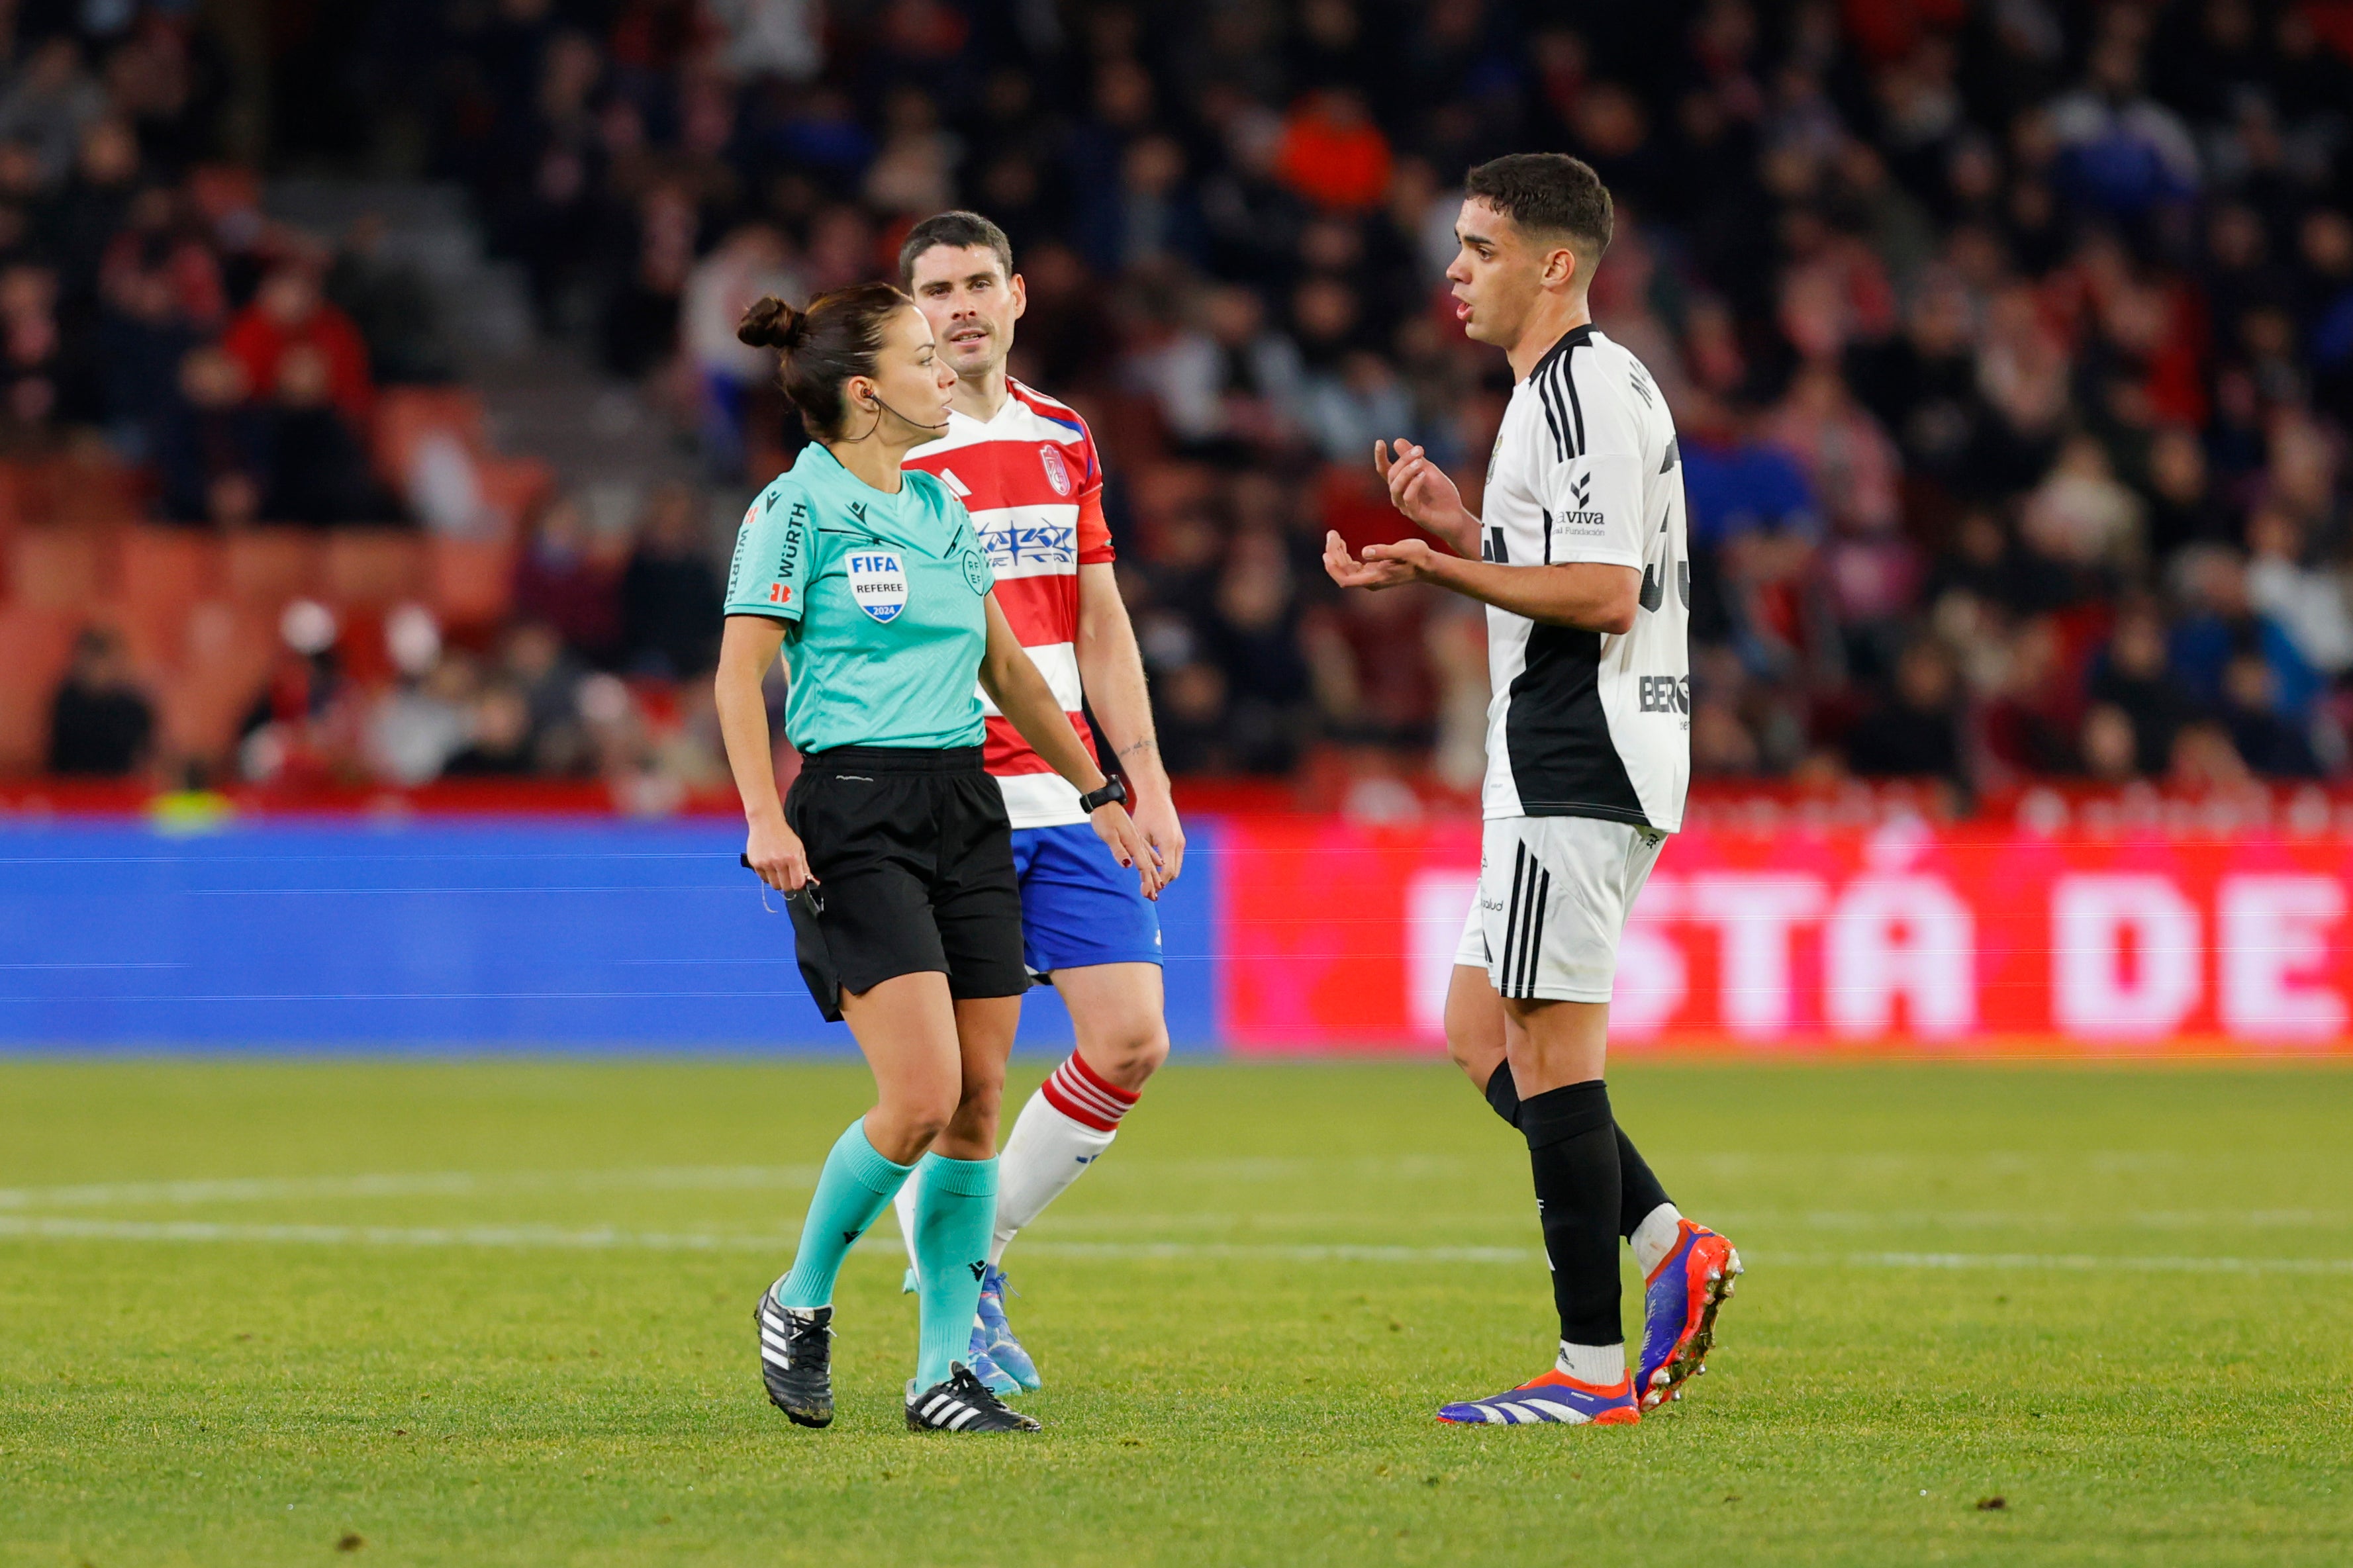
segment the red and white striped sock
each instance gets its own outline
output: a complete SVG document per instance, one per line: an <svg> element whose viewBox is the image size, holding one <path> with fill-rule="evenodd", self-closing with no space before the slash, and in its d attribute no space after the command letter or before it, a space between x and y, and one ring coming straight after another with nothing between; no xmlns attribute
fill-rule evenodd
<svg viewBox="0 0 2353 1568"><path fill-rule="evenodd" d="M1005 1141L999 1155L997 1210L988 1260L993 1264L1000 1262L1008 1243L1109 1148L1121 1120L1137 1101L1138 1094L1113 1085L1086 1066L1074 1051L1030 1096ZM913 1268L913 1207L921 1173L902 1185L896 1201Z"/></svg>
<svg viewBox="0 0 2353 1568"><path fill-rule="evenodd" d="M1055 1109L1072 1121L1104 1134L1114 1132L1120 1121L1137 1101L1138 1094L1119 1088L1098 1075L1074 1052L1043 1082L1038 1093Z"/></svg>
<svg viewBox="0 0 2353 1568"><path fill-rule="evenodd" d="M1109 1083L1072 1053L1026 1102L1000 1153L997 1213L990 1253L991 1263L999 1262L1008 1243L1110 1147L1121 1120L1136 1102L1139 1095Z"/></svg>

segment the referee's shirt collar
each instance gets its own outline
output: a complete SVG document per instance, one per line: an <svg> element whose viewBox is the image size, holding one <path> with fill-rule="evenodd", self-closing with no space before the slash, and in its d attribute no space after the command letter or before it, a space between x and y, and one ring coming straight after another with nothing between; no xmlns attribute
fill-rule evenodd
<svg viewBox="0 0 2353 1568"><path fill-rule="evenodd" d="M1589 321L1568 331L1551 347L1530 372L1530 379L1544 373L1554 362L1572 349L1589 342L1597 330L1595 323Z"/></svg>

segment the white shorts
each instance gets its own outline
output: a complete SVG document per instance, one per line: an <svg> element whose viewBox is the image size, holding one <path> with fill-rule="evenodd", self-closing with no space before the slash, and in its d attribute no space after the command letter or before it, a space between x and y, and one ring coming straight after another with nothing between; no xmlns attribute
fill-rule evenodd
<svg viewBox="0 0 2353 1568"><path fill-rule="evenodd" d="M1456 954L1456 964L1483 967L1499 995L1519 999L1608 1003L1611 998L1619 943L1629 912L1658 858L1668 835L1660 830L1598 818L1570 816L1490 818L1483 823L1480 882Z"/></svg>

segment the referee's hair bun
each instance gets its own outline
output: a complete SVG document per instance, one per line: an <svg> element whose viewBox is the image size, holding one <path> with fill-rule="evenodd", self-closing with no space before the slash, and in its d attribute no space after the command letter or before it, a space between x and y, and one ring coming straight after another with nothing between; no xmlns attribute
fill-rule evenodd
<svg viewBox="0 0 2353 1568"><path fill-rule="evenodd" d="M822 440L839 437L849 412L845 388L851 378L876 375L878 355L888 326L913 302L892 284L873 280L828 291L798 310L772 296L760 299L745 312L737 329L738 339L747 345L778 351L778 383L800 414L807 431Z"/></svg>
<svg viewBox="0 0 2353 1568"><path fill-rule="evenodd" d="M744 344L789 352L807 336L807 315L774 296L763 296L747 310L739 323L736 335Z"/></svg>

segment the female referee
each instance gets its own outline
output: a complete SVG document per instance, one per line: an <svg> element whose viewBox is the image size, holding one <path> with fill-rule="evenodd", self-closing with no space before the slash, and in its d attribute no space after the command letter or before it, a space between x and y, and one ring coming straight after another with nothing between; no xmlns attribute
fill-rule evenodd
<svg viewBox="0 0 2353 1568"><path fill-rule="evenodd" d="M1124 793L1096 768L1055 696L1009 629L965 509L941 480L901 462L947 424L953 374L934 359L932 329L906 294L880 281L835 290L799 312L770 297L751 307L738 330L744 342L779 351L782 383L815 439L756 500L743 522L730 574L715 695L726 748L749 824L745 859L765 882L793 899L804 970L828 1016L845 1017L877 1080L878 1104L841 1134L824 1163L791 1270L762 1296L756 1314L765 1391L795 1423L821 1428L833 1418L829 1355L833 1289L843 1257L923 1162L914 1243L922 1261L918 1369L905 1389L909 1428L972 1432L1037 1429L1038 1422L1002 1405L959 1359L969 1341L995 1215L998 1097L1028 978L1008 816L999 789L982 769L984 712L975 683L1053 767L1085 795L1094 829L1156 898L1161 871L1120 804ZM790 677L785 724L803 767L780 806L761 683L781 644Z"/></svg>

